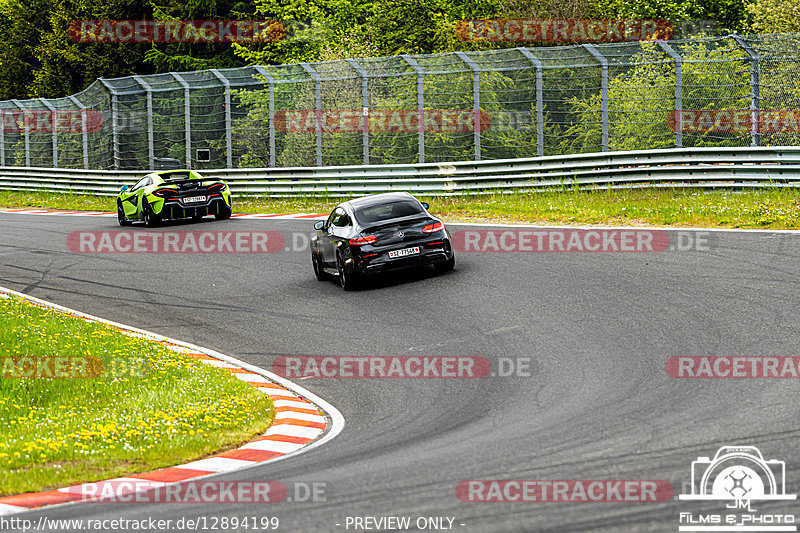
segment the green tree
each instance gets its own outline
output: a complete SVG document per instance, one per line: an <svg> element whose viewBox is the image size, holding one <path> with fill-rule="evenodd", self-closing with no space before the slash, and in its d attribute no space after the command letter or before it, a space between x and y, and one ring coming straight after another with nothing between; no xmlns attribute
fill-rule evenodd
<svg viewBox="0 0 800 533"><path fill-rule="evenodd" d="M754 0L747 3L746 8L748 14L750 18L750 29L756 33L784 33L800 31L800 3L794 0Z"/></svg>
<svg viewBox="0 0 800 533"><path fill-rule="evenodd" d="M718 30L725 32L740 31L744 26L746 15L745 0L611 0L592 0L593 4L587 10L587 15L605 18L626 18L630 19L647 18L657 18L668 19L676 23L685 20L701 21L706 20L716 21Z"/></svg>
<svg viewBox="0 0 800 533"><path fill-rule="evenodd" d="M675 133L671 126L673 122L675 75L674 67L668 60L658 61L656 44L644 44L641 52L631 59L635 66L609 79L609 150L632 150L675 147ZM683 53L691 54L692 61L683 63L682 77L683 95L683 108L689 110L745 110L750 108L749 75L747 69L737 69L731 65L749 65L749 58L742 49L715 48L712 43L697 42L687 46ZM566 133L573 137L571 149L564 147L566 151L582 152L586 146L595 147L601 144L601 95L597 93L587 98L572 98L573 125ZM730 132L708 131L690 132L684 131L683 146L738 146L749 142L748 131ZM720 88L721 78L726 88L723 97Z"/></svg>

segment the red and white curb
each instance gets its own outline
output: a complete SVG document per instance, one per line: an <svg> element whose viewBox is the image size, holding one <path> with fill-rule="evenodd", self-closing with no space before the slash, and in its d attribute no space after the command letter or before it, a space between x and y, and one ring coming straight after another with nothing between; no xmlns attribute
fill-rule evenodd
<svg viewBox="0 0 800 533"><path fill-rule="evenodd" d="M31 215L83 216L102 217L117 217L117 212L93 211L63 211L43 209L1 209L0 213ZM280 220L289 219L309 219L316 220L328 218L329 213L285 213L283 214L233 214L231 218L248 219L276 219Z"/></svg>
<svg viewBox="0 0 800 533"><path fill-rule="evenodd" d="M0 286L0 297L16 296L38 306L51 309L87 320L108 325L126 334L148 339L197 359L206 364L229 371L237 378L249 384L269 397L276 411L274 422L265 433L254 440L238 448L185 464L161 469L155 471L35 493L0 497L0 516L18 513L45 506L93 501L84 495L99 492L105 484L116 488L119 496L120 487L130 487L131 493L197 478L202 478L260 465L303 453L335 438L344 429L344 418L334 406L302 387L273 373L219 352L79 312L5 288Z"/></svg>

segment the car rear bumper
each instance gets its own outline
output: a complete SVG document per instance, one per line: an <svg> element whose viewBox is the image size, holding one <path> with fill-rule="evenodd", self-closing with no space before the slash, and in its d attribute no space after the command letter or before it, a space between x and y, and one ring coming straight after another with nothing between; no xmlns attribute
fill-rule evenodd
<svg viewBox="0 0 800 533"><path fill-rule="evenodd" d="M165 200L161 212L157 214L163 219L175 219L195 217L219 214L230 210L230 207L222 197L212 197L206 201L197 204L185 205L177 200Z"/></svg>
<svg viewBox="0 0 800 533"><path fill-rule="evenodd" d="M442 245L431 246L426 243L415 244L415 246L419 245L421 249L419 254L390 259L385 252L380 255L373 258L359 258L354 260L355 270L359 275L371 275L390 271L421 267L445 262L449 260L453 257L454 253L449 241L444 241Z"/></svg>

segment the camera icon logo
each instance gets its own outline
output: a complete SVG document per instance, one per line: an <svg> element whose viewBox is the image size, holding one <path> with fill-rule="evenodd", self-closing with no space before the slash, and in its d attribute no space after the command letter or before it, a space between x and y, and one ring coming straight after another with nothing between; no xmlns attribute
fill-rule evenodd
<svg viewBox="0 0 800 533"><path fill-rule="evenodd" d="M680 494L679 500L732 500L736 502L748 502L752 500L795 500L797 495L785 494L785 462L773 459L765 460L759 449L753 446L724 446L719 448L712 460L707 457L699 457L691 464L691 494Z"/></svg>

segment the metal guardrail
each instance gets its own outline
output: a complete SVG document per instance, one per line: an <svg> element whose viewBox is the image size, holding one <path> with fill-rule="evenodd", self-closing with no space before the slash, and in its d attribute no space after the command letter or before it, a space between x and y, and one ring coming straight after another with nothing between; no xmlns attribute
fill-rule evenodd
<svg viewBox="0 0 800 533"><path fill-rule="evenodd" d="M558 188L690 187L709 188L775 187L800 186L800 146L794 147L770 147L694 148L600 153L503 160L423 164L207 170L202 175L226 180L234 194L278 197L295 195L340 197L392 191L404 191L427 196L530 191ZM0 190L63 192L115 196L121 185L132 184L149 171L118 171L4 167L0 171Z"/></svg>

